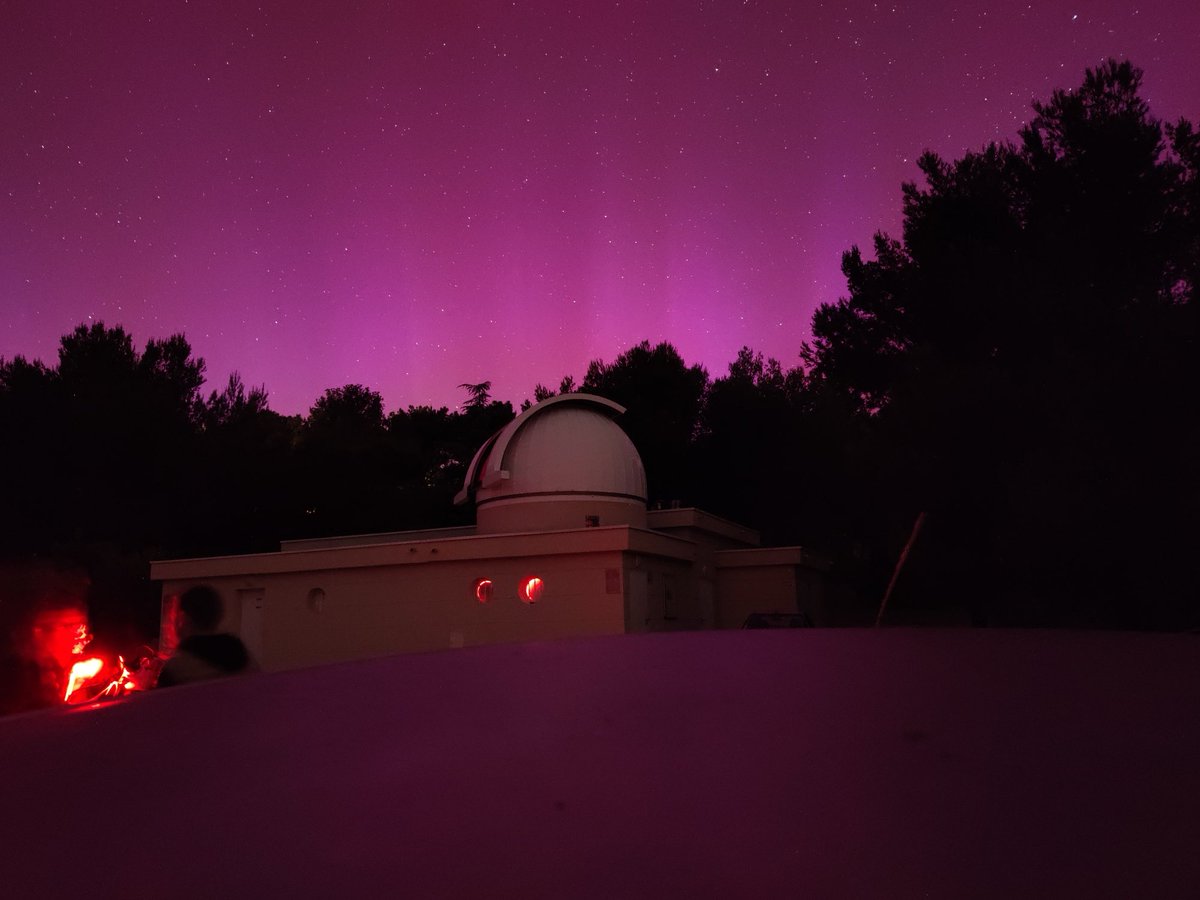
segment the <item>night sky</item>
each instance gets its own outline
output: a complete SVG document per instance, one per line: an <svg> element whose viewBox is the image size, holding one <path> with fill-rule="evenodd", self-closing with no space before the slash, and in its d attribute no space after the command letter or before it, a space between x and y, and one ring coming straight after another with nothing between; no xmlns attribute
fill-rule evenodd
<svg viewBox="0 0 1200 900"><path fill-rule="evenodd" d="M305 412L324 389L356 381L383 393L386 407L459 404L461 382L494 381L493 395L516 403L598 357L608 360L642 339L669 341L716 377L746 343L793 366L815 305L841 297L840 253L900 224L900 182L917 178L915 159L926 147L951 158L996 139L1014 138L1035 100L1081 83L1084 70L1110 56L1130 59L1146 71L1143 94L1160 119L1200 118L1200 2L789 2L782 0L443 2L40 2L16 0L0 32L0 355L55 360L59 337L83 321L123 324L138 342L182 331L208 364L209 390L237 369L248 384L265 384L277 412Z"/></svg>

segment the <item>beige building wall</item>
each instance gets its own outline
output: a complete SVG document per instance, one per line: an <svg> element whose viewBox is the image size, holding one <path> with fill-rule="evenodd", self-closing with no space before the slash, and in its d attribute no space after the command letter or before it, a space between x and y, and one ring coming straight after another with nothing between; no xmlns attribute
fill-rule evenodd
<svg viewBox="0 0 1200 900"><path fill-rule="evenodd" d="M696 629L712 627L711 610L706 610L703 604L703 593L699 590L695 573L696 567L693 562L660 557L645 557L634 554L626 554L624 577L627 600L626 631L630 633Z"/></svg>
<svg viewBox="0 0 1200 900"><path fill-rule="evenodd" d="M671 607L688 608L688 588L679 586L667 597L667 586L685 585L691 564L687 542L627 527L556 533L452 538L443 541L324 547L274 554L154 563L153 577L162 578L164 599L177 595L194 583L210 583L226 601L225 629L240 635L264 669L270 671L403 652L415 652L492 643L620 633L671 627ZM543 580L543 592L536 603L524 603L518 595L522 584L535 575ZM625 571L633 564L646 574L647 592L633 596ZM486 604L476 599L475 583L484 577L492 581L492 597Z"/></svg>
<svg viewBox="0 0 1200 900"><path fill-rule="evenodd" d="M720 551L715 554L717 602L716 628L740 628L751 613L806 613L817 624L824 624L821 620L825 614L824 573L826 564L797 547Z"/></svg>
<svg viewBox="0 0 1200 900"><path fill-rule="evenodd" d="M398 653L429 651L486 644L653 631L739 628L751 613L807 613L816 624L833 624L825 603L823 565L800 548L758 548L755 532L695 509L652 511L649 518L661 531L622 525L484 535L466 528L291 541L278 553L152 563L151 577L163 582L164 607L191 584L212 583L226 600L224 629L239 634L263 669L270 671ZM537 603L522 602L520 587L534 575L544 581ZM479 602L474 587L481 578L492 581L491 599Z"/></svg>
<svg viewBox="0 0 1200 900"><path fill-rule="evenodd" d="M255 644L260 665L268 671L403 652L415 652L499 642L622 633L625 627L622 591L606 592L605 567L619 568L619 553L591 555L496 561L489 565L472 562L449 562L399 568L375 567L207 579L227 601L226 628L241 635L248 645ZM519 584L533 575L543 578L545 588L537 603L529 604L518 599ZM485 604L475 599L475 580L487 577L493 579L493 598ZM164 591L177 594L189 586L189 580L164 584ZM261 600L261 623L251 626L257 600Z"/></svg>

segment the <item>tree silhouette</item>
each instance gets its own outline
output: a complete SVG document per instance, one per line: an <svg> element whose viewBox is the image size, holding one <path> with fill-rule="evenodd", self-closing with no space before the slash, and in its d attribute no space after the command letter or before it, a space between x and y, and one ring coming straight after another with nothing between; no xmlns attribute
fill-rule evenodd
<svg viewBox="0 0 1200 900"><path fill-rule="evenodd" d="M297 445L299 480L297 486L307 517L301 533L313 535L382 530L388 528L389 510L395 499L395 485L398 480L390 469L392 453L380 394L357 383L327 390L312 407L298 434Z"/></svg>
<svg viewBox="0 0 1200 900"><path fill-rule="evenodd" d="M1020 135L1020 144L996 144L951 163L927 153L919 160L925 186L905 185L903 241L877 234L871 261L854 248L843 258L850 296L815 313L812 344L803 349L815 386L850 399L869 424L877 458L879 518L889 522L886 542L894 552L917 512L929 511L928 523L899 588L930 598L978 597L1001 621L1149 625L1180 620L1186 579L1174 555L1195 532L1195 494L1177 488L1196 483L1184 458L1198 450L1192 397L1196 385L1195 268L1194 144L1186 122L1169 130L1171 145L1139 96L1140 72L1129 64L1110 62L1088 73L1079 91L1056 91Z"/></svg>
<svg viewBox="0 0 1200 900"><path fill-rule="evenodd" d="M628 411L618 420L640 452L645 465L651 502L691 501L690 474L693 440L698 435L702 405L708 385L708 373L699 365L687 366L675 347L665 342L652 346L644 340L609 363L597 359L590 363L580 390L609 398L625 406Z"/></svg>
<svg viewBox="0 0 1200 900"><path fill-rule="evenodd" d="M11 557L52 556L84 567L91 576L93 625L98 628L133 628L148 635L157 620L154 586L148 582L148 559L187 546L182 537L190 528L195 507L196 427L204 365L181 335L149 342L141 353L123 328L96 323L79 326L61 339L57 364L52 368L18 359L0 365L0 433L17 439L0 439L0 488L6 500L1 552Z"/></svg>
<svg viewBox="0 0 1200 900"><path fill-rule="evenodd" d="M473 384L469 383L460 384L459 387L465 389L468 393L468 399L463 405L463 409L476 409L486 407L491 400L490 394L492 383L491 380Z"/></svg>
<svg viewBox="0 0 1200 900"><path fill-rule="evenodd" d="M68 435L53 372L39 361L30 362L19 356L10 361L0 359L0 494L5 497L4 512L0 519L0 543L13 555L49 548L57 537L55 525L61 515L66 496L58 488L54 477L59 467L63 443Z"/></svg>
<svg viewBox="0 0 1200 900"><path fill-rule="evenodd" d="M239 372L230 373L226 386L220 391L212 391L202 409L203 426L207 429L218 428L244 417L256 415L268 409L268 395L265 385L251 388L248 393Z"/></svg>
<svg viewBox="0 0 1200 900"><path fill-rule="evenodd" d="M294 450L301 424L299 417L284 417L270 410L265 385L247 390L239 373L233 372L222 391L212 391L202 409L202 431L199 437L200 461L193 476L200 486L183 553L208 555L277 549L280 539L300 533L305 524Z"/></svg>

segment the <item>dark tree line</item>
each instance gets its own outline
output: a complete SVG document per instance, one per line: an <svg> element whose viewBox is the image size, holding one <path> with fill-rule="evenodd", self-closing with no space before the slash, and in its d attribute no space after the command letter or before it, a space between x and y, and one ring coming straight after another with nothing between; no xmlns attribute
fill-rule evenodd
<svg viewBox="0 0 1200 900"><path fill-rule="evenodd" d="M745 349L724 376L708 384L666 345L636 347L611 366L593 362L582 386L632 407L626 425L646 459L652 495L695 503L757 526L771 541L797 541L824 552L861 596L879 598L919 516L924 524L893 597L900 606L966 610L976 622L1146 628L1200 627L1200 581L1191 562L1200 534L1200 138L1188 120L1162 125L1139 95L1141 72L1128 63L1109 62L1088 72L1080 89L1053 92L1013 143L994 144L950 162L928 153L919 160L925 184L903 186L903 235L875 235L872 259L853 247L842 259L849 296L817 309L802 366L789 371Z"/></svg>
<svg viewBox="0 0 1200 900"><path fill-rule="evenodd" d="M275 550L283 538L460 524L470 514L450 502L478 445L514 416L512 406L475 393L462 411L414 406L385 416L381 395L355 383L325 391L305 417L273 413L264 388L247 388L235 372L222 389L203 395L205 367L182 335L150 341L140 353L124 329L98 323L80 326L62 338L55 366L18 357L0 362L0 561L37 560L89 573L92 582L91 603L94 628L151 636L157 631L157 589L147 581L150 559ZM0 609L0 621L16 613Z"/></svg>
<svg viewBox="0 0 1200 900"><path fill-rule="evenodd" d="M903 236L876 235L871 259L854 247L842 259L849 295L817 310L801 364L789 369L747 347L719 378L685 362L671 344L637 344L611 362L594 360L579 381L567 374L556 389L536 385L533 400L576 390L607 396L628 408L621 420L646 462L651 502L696 505L760 529L768 543L798 542L831 558L835 574L864 598L878 599L918 514L925 523L892 599L897 606L969 610L977 621L997 624L1196 628L1198 581L1189 560L1200 536L1199 416L1200 140L1188 121L1162 126L1139 97L1140 72L1128 64L1109 63L1089 73L1078 91L1053 93L1014 143L992 145L951 162L928 153L919 161L925 184L903 186ZM264 388L247 388L235 373L222 389L203 394L205 368L182 336L150 341L140 353L121 327L81 326L62 340L57 364L0 359L1 556L54 557L81 563L92 571L101 617L129 618L132 602L152 633L157 596L144 579L149 558L273 550L282 538L463 524L472 514L450 502L478 445L515 415L511 403L492 400L490 382L460 385L468 397L460 409L411 407L386 414L380 394L354 383L325 391L305 417L271 412Z"/></svg>
<svg viewBox="0 0 1200 900"><path fill-rule="evenodd" d="M1198 137L1187 120L1163 127L1138 95L1141 73L1128 63L1109 62L1088 74L1078 91L1056 91L1012 144L994 144L951 163L928 153L919 161L926 185L905 185L903 239L876 235L873 261L854 248L843 259L850 296L815 313L813 343L804 353L813 386L845 397L868 425L876 508L866 542L891 557L911 519L924 510L929 520L905 577L908 589L930 603L970 602L989 621L1141 627L1196 626L1199 584L1190 561L1198 537L1200 433L1196 402L1200 379L1197 281L1200 244Z"/></svg>

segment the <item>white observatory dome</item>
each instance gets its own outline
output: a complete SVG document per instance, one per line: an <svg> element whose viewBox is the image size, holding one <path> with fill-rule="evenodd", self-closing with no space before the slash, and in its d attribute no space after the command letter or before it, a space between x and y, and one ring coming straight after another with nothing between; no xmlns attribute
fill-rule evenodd
<svg viewBox="0 0 1200 900"><path fill-rule="evenodd" d="M558 530L607 525L645 526L646 478L638 450L613 418L625 409L610 400L592 395L575 393L552 397L529 408L487 441L474 456L456 504L474 499L477 509L477 530L484 533Z"/></svg>

